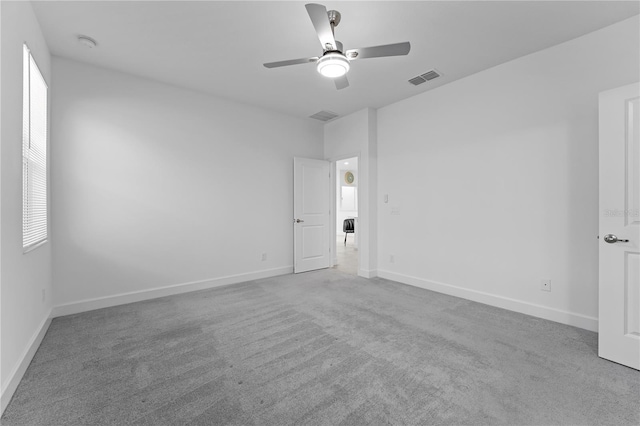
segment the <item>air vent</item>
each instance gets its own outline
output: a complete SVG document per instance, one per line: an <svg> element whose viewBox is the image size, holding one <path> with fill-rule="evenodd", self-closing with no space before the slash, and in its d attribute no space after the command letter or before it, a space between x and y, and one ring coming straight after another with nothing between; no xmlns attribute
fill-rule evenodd
<svg viewBox="0 0 640 426"><path fill-rule="evenodd" d="M428 81L436 78L440 76L440 74L434 69L425 73L420 76L421 77Z"/></svg>
<svg viewBox="0 0 640 426"><path fill-rule="evenodd" d="M430 80L432 80L441 76L441 75L437 70L433 69L432 69L423 74L420 75L410 79L409 82L410 83L417 86L418 85Z"/></svg>
<svg viewBox="0 0 640 426"><path fill-rule="evenodd" d="M339 115L335 113L330 111L321 111L319 112L314 114L310 116L310 118L315 119L326 122L335 118Z"/></svg>
<svg viewBox="0 0 640 426"><path fill-rule="evenodd" d="M422 84L423 83L427 81L423 78L419 76L413 78L409 80L408 80L411 84L416 85Z"/></svg>

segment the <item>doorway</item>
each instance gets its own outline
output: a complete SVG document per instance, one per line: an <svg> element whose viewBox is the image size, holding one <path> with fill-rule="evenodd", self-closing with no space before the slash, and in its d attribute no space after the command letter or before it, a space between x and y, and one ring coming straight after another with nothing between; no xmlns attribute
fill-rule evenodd
<svg viewBox="0 0 640 426"><path fill-rule="evenodd" d="M335 227L336 231L335 244L334 268L342 272L354 275L358 274L359 255L358 204L358 157L351 157L335 161L335 218Z"/></svg>

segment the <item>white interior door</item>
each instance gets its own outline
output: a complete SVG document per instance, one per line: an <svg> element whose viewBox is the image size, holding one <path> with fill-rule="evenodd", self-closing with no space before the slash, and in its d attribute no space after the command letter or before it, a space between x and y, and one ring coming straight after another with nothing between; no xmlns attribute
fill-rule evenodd
<svg viewBox="0 0 640 426"><path fill-rule="evenodd" d="M599 149L599 190L600 208L599 231L599 356L636 369L640 369L640 219L639 215L640 203L640 84L633 84L601 93L599 103L600 120Z"/></svg>
<svg viewBox="0 0 640 426"><path fill-rule="evenodd" d="M326 268L330 266L330 246L329 242L330 230L330 165L329 161L301 158L294 158L294 273Z"/></svg>

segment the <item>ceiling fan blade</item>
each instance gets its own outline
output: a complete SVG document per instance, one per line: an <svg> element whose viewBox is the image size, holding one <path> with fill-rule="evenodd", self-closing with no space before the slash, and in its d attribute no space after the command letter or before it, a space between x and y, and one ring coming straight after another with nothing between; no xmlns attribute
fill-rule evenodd
<svg viewBox="0 0 640 426"><path fill-rule="evenodd" d="M337 46L325 6L311 3L305 5L314 27L318 35L321 44L324 50L335 50Z"/></svg>
<svg viewBox="0 0 640 426"><path fill-rule="evenodd" d="M264 67L269 68L281 67L286 66L299 64L310 63L314 63L320 58L316 57L311 57L309 58L303 58L291 60L280 61L276 62L264 63Z"/></svg>
<svg viewBox="0 0 640 426"><path fill-rule="evenodd" d="M334 79L337 91L345 88L349 86L349 83L346 74L342 76Z"/></svg>
<svg viewBox="0 0 640 426"><path fill-rule="evenodd" d="M404 43L399 43L353 49L347 50L345 54L350 60L381 57L396 56L407 55L409 52L411 47L409 42L402 42Z"/></svg>

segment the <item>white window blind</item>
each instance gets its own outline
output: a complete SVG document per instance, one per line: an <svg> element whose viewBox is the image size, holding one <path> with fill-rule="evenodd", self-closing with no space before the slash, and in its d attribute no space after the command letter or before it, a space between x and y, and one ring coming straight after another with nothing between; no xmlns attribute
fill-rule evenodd
<svg viewBox="0 0 640 426"><path fill-rule="evenodd" d="M23 246L25 250L35 247L47 239L47 118L48 87L33 58L27 46L24 44L23 63L23 136L22 140L23 148Z"/></svg>

